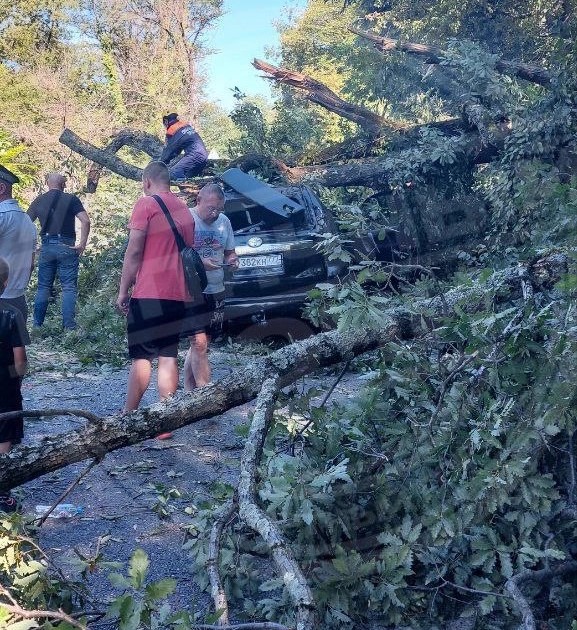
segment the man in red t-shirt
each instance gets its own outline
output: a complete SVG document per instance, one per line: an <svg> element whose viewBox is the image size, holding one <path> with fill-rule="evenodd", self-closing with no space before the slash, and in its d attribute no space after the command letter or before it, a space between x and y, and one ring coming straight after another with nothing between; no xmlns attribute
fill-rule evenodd
<svg viewBox="0 0 577 630"><path fill-rule="evenodd" d="M152 360L158 357L158 392L161 401L176 392L179 377L177 359L179 335L185 313L185 304L191 300L186 287L182 263L173 232L159 204L151 195L157 195L163 200L186 244L190 246L194 243L194 224L190 211L184 202L170 191L170 176L167 168L162 162L151 162L143 171L142 183L145 196L139 199L135 205L128 226L130 231L128 244L124 259L118 298L116 304L119 311L127 316L127 331L129 355L132 360L124 412L138 408L140 401L150 382Z"/></svg>

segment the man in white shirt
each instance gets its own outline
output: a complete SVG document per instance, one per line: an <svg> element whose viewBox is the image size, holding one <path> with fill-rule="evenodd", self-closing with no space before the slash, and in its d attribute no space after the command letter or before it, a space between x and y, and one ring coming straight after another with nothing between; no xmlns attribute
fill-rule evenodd
<svg viewBox="0 0 577 630"><path fill-rule="evenodd" d="M37 231L31 219L20 207L16 199L12 198L12 185L19 183L18 177L0 164L0 256L7 261L10 271L8 283L0 299L0 303L10 304L21 312L25 322L28 312L25 296L25 291L29 281L34 261L34 256L36 247Z"/></svg>
<svg viewBox="0 0 577 630"><path fill-rule="evenodd" d="M187 307L187 323L181 336L189 336L190 346L184 365L184 385L186 390L204 386L210 382L211 370L208 358L208 345L211 337L217 336L223 329L225 291L224 282L224 267L237 268L239 263L234 248L234 236L230 220L222 213L225 200L224 193L218 184L207 184L199 192L195 207L191 210L195 225L195 233L194 248L202 258L207 274L208 283L204 293L204 302L200 304L193 303Z"/></svg>

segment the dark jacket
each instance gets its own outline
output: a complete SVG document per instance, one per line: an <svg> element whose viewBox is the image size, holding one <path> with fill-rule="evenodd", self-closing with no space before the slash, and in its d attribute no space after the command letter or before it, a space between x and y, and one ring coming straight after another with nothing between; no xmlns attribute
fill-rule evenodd
<svg viewBox="0 0 577 630"><path fill-rule="evenodd" d="M166 140L166 145L159 160L167 164L182 152L186 155L192 155L206 161L208 152L201 138L191 125L181 121L177 121L167 129Z"/></svg>

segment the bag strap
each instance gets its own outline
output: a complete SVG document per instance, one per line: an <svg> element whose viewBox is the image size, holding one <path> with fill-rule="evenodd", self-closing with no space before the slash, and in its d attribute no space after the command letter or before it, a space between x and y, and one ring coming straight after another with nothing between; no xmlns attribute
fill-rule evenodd
<svg viewBox="0 0 577 630"><path fill-rule="evenodd" d="M162 199L157 195L151 196L155 199L162 210L172 230L179 252L181 252L187 247L181 234L179 233L174 221L166 205Z"/></svg>
<svg viewBox="0 0 577 630"><path fill-rule="evenodd" d="M61 198L62 192L58 190L49 208L47 218L44 227L43 231L41 232L41 236L45 236L48 235L48 230L52 220L55 210L56 206Z"/></svg>

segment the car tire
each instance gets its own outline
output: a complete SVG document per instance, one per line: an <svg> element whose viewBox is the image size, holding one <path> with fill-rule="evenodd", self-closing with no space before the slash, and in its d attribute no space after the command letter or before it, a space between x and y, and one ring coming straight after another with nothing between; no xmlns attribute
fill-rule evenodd
<svg viewBox="0 0 577 630"><path fill-rule="evenodd" d="M238 336L239 340L265 343L274 347L281 347L293 342L308 338L315 333L314 329L306 322L300 319L294 318L273 318L262 323L254 324L244 329Z"/></svg>

